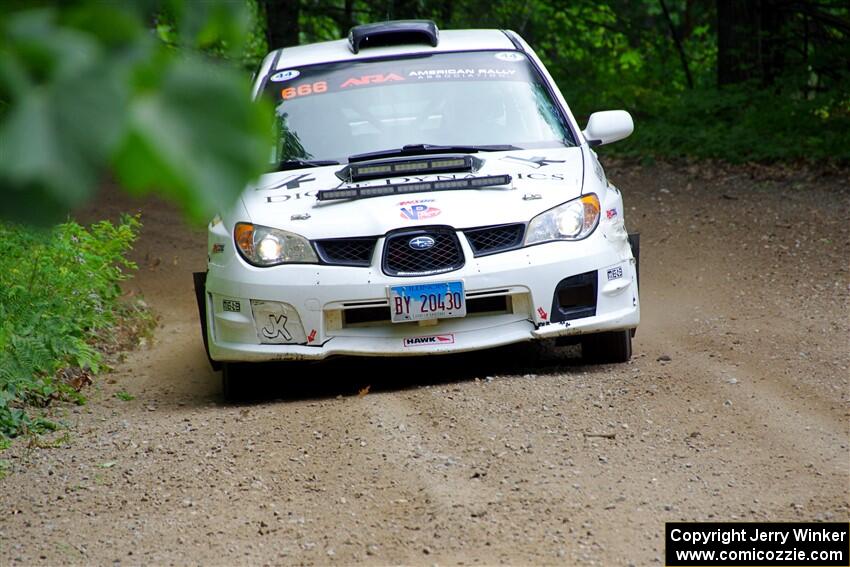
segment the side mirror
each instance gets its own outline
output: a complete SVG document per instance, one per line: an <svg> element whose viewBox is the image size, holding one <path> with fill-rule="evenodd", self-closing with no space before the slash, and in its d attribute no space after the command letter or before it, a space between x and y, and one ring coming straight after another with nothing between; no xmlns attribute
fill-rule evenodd
<svg viewBox="0 0 850 567"><path fill-rule="evenodd" d="M618 141L627 137L634 131L634 124L631 116L627 111L621 110L614 110L612 111L606 111L596 112L591 115L585 129L582 133L589 145L593 147Z"/></svg>

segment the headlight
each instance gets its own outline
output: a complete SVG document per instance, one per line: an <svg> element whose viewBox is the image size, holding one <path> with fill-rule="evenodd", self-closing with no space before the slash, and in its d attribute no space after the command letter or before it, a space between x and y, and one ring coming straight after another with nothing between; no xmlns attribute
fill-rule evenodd
<svg viewBox="0 0 850 567"><path fill-rule="evenodd" d="M560 205L535 217L529 224L525 241L526 245L555 240L577 240L587 237L595 228L599 222L600 205L596 194L589 194Z"/></svg>
<svg viewBox="0 0 850 567"><path fill-rule="evenodd" d="M234 230L234 240L244 259L255 266L271 266L286 263L318 263L318 259L308 240L296 234L272 228L245 223L237 223Z"/></svg>

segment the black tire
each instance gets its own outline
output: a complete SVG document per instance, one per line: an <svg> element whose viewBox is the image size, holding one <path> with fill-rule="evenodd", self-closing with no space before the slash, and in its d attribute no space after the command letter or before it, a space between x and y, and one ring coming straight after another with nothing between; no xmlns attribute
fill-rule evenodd
<svg viewBox="0 0 850 567"><path fill-rule="evenodd" d="M213 370L221 370L221 363L213 360L210 356L208 339L207 320L207 308L205 284L207 272L197 272L193 274L194 286L199 314L202 339L206 355Z"/></svg>
<svg viewBox="0 0 850 567"><path fill-rule="evenodd" d="M631 330L617 331L592 334L582 337L582 358L589 363L621 363L629 361L632 355L632 334Z"/></svg>
<svg viewBox="0 0 850 567"><path fill-rule="evenodd" d="M229 402L242 401L250 398L253 392L253 380L248 370L251 365L240 363L226 362L222 364L222 393L224 400Z"/></svg>

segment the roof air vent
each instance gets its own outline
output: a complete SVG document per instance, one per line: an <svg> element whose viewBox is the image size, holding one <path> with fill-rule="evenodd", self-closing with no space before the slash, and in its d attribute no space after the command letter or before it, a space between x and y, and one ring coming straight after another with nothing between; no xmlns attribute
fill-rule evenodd
<svg viewBox="0 0 850 567"><path fill-rule="evenodd" d="M416 43L426 43L436 48L438 42L438 29L435 23L429 20L399 20L361 25L351 28L348 38L351 51L356 54L363 48Z"/></svg>

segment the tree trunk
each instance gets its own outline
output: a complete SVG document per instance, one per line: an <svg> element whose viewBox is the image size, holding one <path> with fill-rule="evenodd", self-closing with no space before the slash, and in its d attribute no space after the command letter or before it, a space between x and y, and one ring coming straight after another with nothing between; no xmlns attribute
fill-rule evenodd
<svg viewBox="0 0 850 567"><path fill-rule="evenodd" d="M758 78L763 85L773 85L783 72L786 65L786 53L792 40L789 36L788 24L794 5L786 0L717 0L718 84L722 86Z"/></svg>
<svg viewBox="0 0 850 567"><path fill-rule="evenodd" d="M313 15L321 15L324 9L325 14L333 18L339 31L339 38L346 38L350 29L356 24L354 20L354 0L344 0L342 7L336 6L325 6L318 9L305 9Z"/></svg>
<svg viewBox="0 0 850 567"><path fill-rule="evenodd" d="M766 85L772 85L785 69L785 52L787 48L785 35L787 20L789 16L787 9L778 0L763 0L760 12L761 30L760 36L762 57L761 62L761 74L762 82Z"/></svg>
<svg viewBox="0 0 850 567"><path fill-rule="evenodd" d="M260 0L260 4L266 17L266 36L269 50L298 45L300 32L299 20L300 12L300 0Z"/></svg>
<svg viewBox="0 0 850 567"><path fill-rule="evenodd" d="M343 37L347 35L348 29L354 25L353 8L354 0L345 0L344 5L344 16L343 14L344 22L344 28L340 30Z"/></svg>
<svg viewBox="0 0 850 567"><path fill-rule="evenodd" d="M759 52L758 0L717 0L717 44L718 50L717 61L718 83L721 86L743 82L753 77L759 63Z"/></svg>
<svg viewBox="0 0 850 567"><path fill-rule="evenodd" d="M693 89L693 80L684 48L671 17L665 0L659 0L673 40L679 55L685 76L687 85L689 89Z"/></svg>
<svg viewBox="0 0 850 567"><path fill-rule="evenodd" d="M390 0L389 9L390 13L388 19L396 20L403 19L416 19L421 17L421 8L419 0Z"/></svg>
<svg viewBox="0 0 850 567"><path fill-rule="evenodd" d="M440 7L440 19L441 17L440 26L446 28L450 27L452 23L453 11L454 7L453 0L443 0Z"/></svg>

